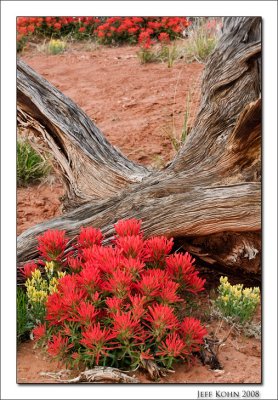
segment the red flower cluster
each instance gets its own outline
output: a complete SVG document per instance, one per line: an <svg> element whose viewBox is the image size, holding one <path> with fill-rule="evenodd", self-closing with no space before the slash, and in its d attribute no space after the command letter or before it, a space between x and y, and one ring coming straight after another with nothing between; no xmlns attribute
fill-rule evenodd
<svg viewBox="0 0 278 400"><path fill-rule="evenodd" d="M35 338L45 343L47 338L48 351L50 355L67 359L71 362L84 362L88 365L115 365L120 366L134 365L135 360L150 358L169 367L173 361L190 357L193 351L197 351L202 343L206 331L196 319L188 317L179 322L177 315L177 304L186 302L180 296L184 289L196 293L203 289L204 280L196 282L197 276L191 256L178 254L169 255L174 241L165 237L156 237L144 240L140 221L133 219L119 221L115 226L116 233L112 246L102 247L103 236L99 230L92 228L83 228L76 240L75 256L71 255L69 264L72 275L68 274L59 280L57 291L49 296L46 303L46 324L38 326L34 331ZM67 242L65 232L49 231L38 238L40 253L50 261L51 257L55 260L63 258Z"/></svg>
<svg viewBox="0 0 278 400"><path fill-rule="evenodd" d="M138 43L145 48L149 48L154 41L156 39L163 43L167 43L171 40L180 35L184 29L188 27L189 21L184 17L104 17L100 18L96 17L17 17L17 24L18 41L27 36L34 34L53 37L58 37L69 34L80 38L88 36L93 36L97 38L104 44L119 43L127 42L130 43Z"/></svg>
<svg viewBox="0 0 278 400"><path fill-rule="evenodd" d="M32 272L36 270L38 267L36 263L32 261L33 262L27 263L25 264L23 268L20 269L20 271L26 280L27 279L32 277Z"/></svg>
<svg viewBox="0 0 278 400"><path fill-rule="evenodd" d="M43 234L38 237L38 249L40 256L44 258L47 261L52 261L61 262L68 242L68 240L65 236L65 231L53 230L48 230Z"/></svg>
<svg viewBox="0 0 278 400"><path fill-rule="evenodd" d="M104 43L121 42L139 43L142 47L148 49L154 42L154 38L164 43L167 43L182 33L189 25L188 20L184 17L113 17L106 19L105 23L98 26L96 30L98 36Z"/></svg>

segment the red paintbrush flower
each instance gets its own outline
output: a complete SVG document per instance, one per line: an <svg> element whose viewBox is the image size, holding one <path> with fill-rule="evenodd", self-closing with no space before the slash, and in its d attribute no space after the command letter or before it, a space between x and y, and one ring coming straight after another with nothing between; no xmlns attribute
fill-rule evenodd
<svg viewBox="0 0 278 400"><path fill-rule="evenodd" d="M131 294L129 297L131 304L131 311L133 316L136 320L141 318L146 312L145 307L146 301L146 297L139 294L137 294L133 296Z"/></svg>
<svg viewBox="0 0 278 400"><path fill-rule="evenodd" d="M78 284L81 288L85 289L91 294L100 289L101 282L100 271L98 267L93 263L89 261L84 264L84 267L76 277L76 280Z"/></svg>
<svg viewBox="0 0 278 400"><path fill-rule="evenodd" d="M23 268L20 268L20 271L25 278L26 279L31 278L32 276L32 272L33 272L38 268L37 264L33 261L30 262L25 264Z"/></svg>
<svg viewBox="0 0 278 400"><path fill-rule="evenodd" d="M44 233L38 237L38 250L41 256L48 261L59 261L63 258L64 254L68 241L68 240L65 236L65 231L53 230L49 230Z"/></svg>
<svg viewBox="0 0 278 400"><path fill-rule="evenodd" d="M118 237L115 239L115 243L118 249L120 250L124 257L129 258L137 258L142 259L144 255L144 243L142 237L138 235L139 236L124 236Z"/></svg>
<svg viewBox="0 0 278 400"><path fill-rule="evenodd" d="M45 337L46 331L46 324L44 323L45 324L40 324L35 327L32 332L34 336L34 338L36 341L41 339L44 335Z"/></svg>
<svg viewBox="0 0 278 400"><path fill-rule="evenodd" d="M84 248L88 248L93 246L94 245L101 245L103 238L102 232L98 229L96 229L92 227L82 227L79 235L77 238L77 243L79 247ZM79 30L80 31L81 27Z"/></svg>
<svg viewBox="0 0 278 400"><path fill-rule="evenodd" d="M59 324L61 320L63 320L67 318L67 314L65 314L65 310L62 307L62 301L61 294L59 293L54 293L50 295L49 295L46 302L46 320L50 321L50 325L57 325Z"/></svg>
<svg viewBox="0 0 278 400"><path fill-rule="evenodd" d="M96 319L96 317L99 313L100 312L96 311L95 306L90 303L84 301L80 301L82 302L77 306L75 311L75 315L68 320L76 322L86 325L94 323Z"/></svg>
<svg viewBox="0 0 278 400"><path fill-rule="evenodd" d="M149 349L145 352L141 352L140 354L140 358L141 362L143 360L154 360L154 356L150 354L150 349Z"/></svg>
<svg viewBox="0 0 278 400"><path fill-rule="evenodd" d="M101 251L102 247L97 245L93 245L92 247L84 248L78 248L78 254L81 260L82 259L84 262L89 261L96 261L96 259L100 251Z"/></svg>
<svg viewBox="0 0 278 400"><path fill-rule="evenodd" d="M181 284L183 284L184 277L185 277L195 272L195 268L194 265L195 259L192 258L189 253L182 254L178 253L175 253L166 258L166 269L172 279L173 279Z"/></svg>
<svg viewBox="0 0 278 400"><path fill-rule="evenodd" d="M158 346L158 350L159 350L156 354L156 355L160 355L166 357L172 357L176 358L179 357L184 358L183 355L188 355L187 348L184 342L176 332L169 334L163 342Z"/></svg>
<svg viewBox="0 0 278 400"><path fill-rule="evenodd" d="M125 270L115 269L112 273L110 277L102 284L102 289L111 293L117 297L121 298L122 299L126 298L128 294L129 294L132 287L132 280L133 278L130 272Z"/></svg>
<svg viewBox="0 0 278 400"><path fill-rule="evenodd" d="M141 277L141 281L140 281L136 284L134 286L142 295L146 296L148 300L159 295L160 291L160 288L162 283L165 278L165 271L158 269L150 269L152 270L147 270L142 273Z"/></svg>
<svg viewBox="0 0 278 400"><path fill-rule="evenodd" d="M81 271L82 266L82 262L80 258L75 258L71 256L67 258L67 263L71 270L71 271L76 273Z"/></svg>
<svg viewBox="0 0 278 400"><path fill-rule="evenodd" d="M159 296L163 304L172 304L181 301L183 301L177 294L180 285L177 283L169 279L169 280L163 282L160 289Z"/></svg>
<svg viewBox="0 0 278 400"><path fill-rule="evenodd" d="M52 337L52 341L48 341L48 345L47 343L48 349L48 353L53 356L55 357L61 355L59 356L63 356L69 349L73 347L73 344L68 344L69 339L67 338L62 337L60 333L57 334L59 335L53 335Z"/></svg>
<svg viewBox="0 0 278 400"><path fill-rule="evenodd" d="M111 332L111 330L105 328L101 329L100 324L101 323L97 323L90 327L81 333L83 337L80 341L80 344L84 345L87 348L91 350L90 353L95 359L96 364L97 366L101 355L107 356L105 351L110 347L107 347L108 343L114 336Z"/></svg>
<svg viewBox="0 0 278 400"><path fill-rule="evenodd" d="M153 263L156 265L161 265L163 266L165 262L165 258L171 251L174 243L173 242L173 237L168 240L165 236L161 236L159 237L155 237L148 239L145 243L145 257L148 263Z"/></svg>
<svg viewBox="0 0 278 400"><path fill-rule="evenodd" d="M123 260L121 262L121 268L128 271L132 274L133 278L137 278L145 267L145 264L138 259L133 258L129 257L131 258L123 258Z"/></svg>
<svg viewBox="0 0 278 400"><path fill-rule="evenodd" d="M142 333L142 329L140 325L139 320L134 319L130 310L129 312L124 312L115 314L113 320L113 326L112 330L116 338L122 343L126 343L133 339L134 340L144 340Z"/></svg>
<svg viewBox="0 0 278 400"><path fill-rule="evenodd" d="M202 279L198 276L198 272L196 272L193 274L188 279L187 281L185 278L185 286L186 290L195 294L204 290L204 285L206 281L206 279Z"/></svg>
<svg viewBox="0 0 278 400"><path fill-rule="evenodd" d="M106 304L108 308L108 312L111 314L115 314L120 312L122 308L123 302L124 301L120 298L115 296L114 297L108 298L106 300Z"/></svg>
<svg viewBox="0 0 278 400"><path fill-rule="evenodd" d="M202 326L199 320L192 317L186 317L183 321L180 326L180 332L183 339L187 347L189 353L192 353L194 351L199 351L200 349L200 345L204 343L204 336L207 335L207 331L205 327Z"/></svg>
<svg viewBox="0 0 278 400"><path fill-rule="evenodd" d="M137 236L142 235L141 229L141 225L142 221L141 220L133 219L130 219L126 220L119 220L114 226L116 232L118 236L122 237L123 236Z"/></svg>
<svg viewBox="0 0 278 400"><path fill-rule="evenodd" d="M206 280L198 277L198 272L195 271L195 266L193 265L195 261L188 253L182 254L176 253L169 256L166 260L166 270L169 274L172 279L180 284L181 288L196 294L198 292L204 290L204 285Z"/></svg>
<svg viewBox="0 0 278 400"><path fill-rule="evenodd" d="M119 267L123 259L123 257L119 249L109 246L105 247L97 246L93 246L92 248L84 249L82 252L82 256L85 260L90 262L99 267L102 273L106 275L111 275L112 272Z"/></svg>
<svg viewBox="0 0 278 400"><path fill-rule="evenodd" d="M161 43L166 44L168 44L170 42L170 38L168 33L164 32L161 32L158 37L158 39Z"/></svg>
<svg viewBox="0 0 278 400"><path fill-rule="evenodd" d="M167 305L163 305L159 304L152 307L150 305L148 308L149 312L145 320L151 323L151 327L153 336L160 339L170 330L171 331L178 328L178 321L174 313L174 309Z"/></svg>
<svg viewBox="0 0 278 400"><path fill-rule="evenodd" d="M150 33L148 31L144 31L142 30L139 35L138 40L138 42L142 48L147 49L149 49L152 43L150 36Z"/></svg>
<svg viewBox="0 0 278 400"><path fill-rule="evenodd" d="M99 254L101 258L99 258L99 265L102 272L107 277L112 275L115 271L116 270L120 268L124 259L124 258L119 249L110 247L108 248L103 248L100 252Z"/></svg>

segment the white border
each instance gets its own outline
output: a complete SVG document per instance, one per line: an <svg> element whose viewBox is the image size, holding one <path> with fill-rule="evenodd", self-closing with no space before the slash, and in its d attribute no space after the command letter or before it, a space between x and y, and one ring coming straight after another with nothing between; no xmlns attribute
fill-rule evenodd
<svg viewBox="0 0 278 400"><path fill-rule="evenodd" d="M276 399L277 377L277 331L277 228L277 195L277 25L277 1L171 1L125 2L112 1L108 2L82 1L44 1L1 1L1 70L1 98L2 102L1 119L1 187L2 191L1 226L2 241L1 268L2 273L1 290L1 324L2 328L1 353L1 391L3 399L90 399L94 398L103 399L111 398L116 399L148 398L159 399L177 399L196 398L198 390L212 390L221 389L227 391L240 390L245 386L179 385L138 385L134 386L100 385L65 386L61 385L17 385L15 381L16 361L15 275L16 199L16 120L15 115L16 91L15 17L19 15L92 15L112 15L175 15L202 16L243 15L262 16L264 29L264 238L264 288L263 292L264 306L264 375L264 386L246 386L251 390L260 390L262 399Z"/></svg>

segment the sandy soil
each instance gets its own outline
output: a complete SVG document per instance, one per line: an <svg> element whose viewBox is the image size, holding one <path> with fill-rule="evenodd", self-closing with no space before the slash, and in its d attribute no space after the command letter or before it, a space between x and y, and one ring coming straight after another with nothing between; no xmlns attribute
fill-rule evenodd
<svg viewBox="0 0 278 400"><path fill-rule="evenodd" d="M53 56L40 53L32 47L22 55L23 60L77 103L96 123L112 144L116 146L131 159L142 164L160 167L172 159L175 153L170 138L180 133L183 123L187 93L191 95L190 125L194 119L199 102L201 76L204 66L196 63L186 64L182 61L169 68L164 64L156 64L140 65L136 55L137 48L132 47L110 48L76 45L64 54ZM176 366L176 372L163 379L162 383L261 383L261 344L259 340L247 338L241 335L231 335L221 350L219 358L224 367L224 371L212 371L197 361L195 366L188 371L184 365ZM63 188L59 180L17 190L17 228L18 234L33 225L61 214L60 198L63 194ZM33 348L34 343L30 341L18 345L17 368L17 383L54 383L54 380L40 375L41 372L58 371L63 367L52 361L38 349ZM138 372L137 377L144 383L151 383L143 372ZM218 333L220 338L224 337L229 328L224 325ZM208 323L209 332L214 331L216 327L216 321Z"/></svg>

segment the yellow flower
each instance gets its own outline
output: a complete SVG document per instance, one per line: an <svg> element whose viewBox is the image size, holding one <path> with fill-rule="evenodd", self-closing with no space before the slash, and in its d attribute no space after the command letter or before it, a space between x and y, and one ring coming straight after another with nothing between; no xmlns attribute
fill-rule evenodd
<svg viewBox="0 0 278 400"><path fill-rule="evenodd" d="M53 261L49 262L46 262L45 267L45 269L46 273L52 275L54 271L55 265Z"/></svg>
<svg viewBox="0 0 278 400"><path fill-rule="evenodd" d="M41 290L33 292L32 301L40 303L43 303L47 298L47 293L45 291Z"/></svg>
<svg viewBox="0 0 278 400"><path fill-rule="evenodd" d="M249 297L252 291L252 289L250 288L245 288L243 291L243 295L247 297Z"/></svg>
<svg viewBox="0 0 278 400"><path fill-rule="evenodd" d="M226 305L227 301L228 303L229 297L227 295L226 296L222 296L222 299Z"/></svg>
<svg viewBox="0 0 278 400"><path fill-rule="evenodd" d="M228 281L227 275L226 277L221 276L220 279L220 283L227 283Z"/></svg>
<svg viewBox="0 0 278 400"><path fill-rule="evenodd" d="M34 269L36 270L32 272L32 278L37 281L40 281L41 277L41 273L39 269Z"/></svg>
<svg viewBox="0 0 278 400"><path fill-rule="evenodd" d="M259 295L260 293L260 291L259 287L254 287L253 290L253 292Z"/></svg>

